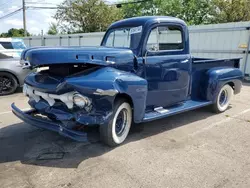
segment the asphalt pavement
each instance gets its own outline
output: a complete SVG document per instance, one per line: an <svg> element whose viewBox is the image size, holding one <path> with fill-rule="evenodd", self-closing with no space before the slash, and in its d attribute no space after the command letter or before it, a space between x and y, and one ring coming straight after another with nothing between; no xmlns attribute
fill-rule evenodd
<svg viewBox="0 0 250 188"><path fill-rule="evenodd" d="M12 114L10 104L14 101L17 106L23 109L29 108L26 97L19 93L8 96L0 97L0 188L92 188L119 188L128 187L135 188L139 187L152 188L156 187L169 188L201 188L205 187L218 188L231 187L250 188L250 84L244 84L241 94L235 96L229 108L226 112L219 114L212 113L209 107L191 111L149 123L140 124L138 128L130 133L126 142L121 146L114 148L107 147L97 140L92 143L79 143L49 131L39 129L24 123Z"/></svg>

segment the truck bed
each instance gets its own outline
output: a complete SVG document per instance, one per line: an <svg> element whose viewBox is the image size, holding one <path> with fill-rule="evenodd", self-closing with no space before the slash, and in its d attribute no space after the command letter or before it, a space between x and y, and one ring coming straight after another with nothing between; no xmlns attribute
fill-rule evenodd
<svg viewBox="0 0 250 188"><path fill-rule="evenodd" d="M201 88L208 82L208 78L206 72L210 69L218 67L226 67L239 68L240 66L240 58L224 59L217 59L201 58L193 57L192 60L192 80L196 80L196 82L192 82L191 95L191 99L194 100L205 100L204 95L206 91L204 88Z"/></svg>
<svg viewBox="0 0 250 188"><path fill-rule="evenodd" d="M192 59L193 65L193 69L197 70L198 69L207 69L215 67L230 67L239 68L240 66L240 60L241 58L223 59L215 59L203 58L193 57Z"/></svg>

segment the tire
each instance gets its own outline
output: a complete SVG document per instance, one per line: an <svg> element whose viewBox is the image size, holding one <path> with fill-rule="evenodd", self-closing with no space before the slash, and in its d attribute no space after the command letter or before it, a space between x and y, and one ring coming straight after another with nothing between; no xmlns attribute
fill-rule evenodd
<svg viewBox="0 0 250 188"><path fill-rule="evenodd" d="M109 146L113 147L122 144L128 135L132 122L132 110L130 104L124 100L117 100L114 106L113 117L108 124L100 125L100 137L103 142Z"/></svg>
<svg viewBox="0 0 250 188"><path fill-rule="evenodd" d="M233 90L231 86L227 84L223 86L220 90L217 96L216 101L213 105L213 111L216 113L220 113L225 111L228 107L230 103L233 96Z"/></svg>
<svg viewBox="0 0 250 188"><path fill-rule="evenodd" d="M12 74L5 72L0 72L0 96L7 95L11 94L15 92L18 86L18 84L17 80Z"/></svg>

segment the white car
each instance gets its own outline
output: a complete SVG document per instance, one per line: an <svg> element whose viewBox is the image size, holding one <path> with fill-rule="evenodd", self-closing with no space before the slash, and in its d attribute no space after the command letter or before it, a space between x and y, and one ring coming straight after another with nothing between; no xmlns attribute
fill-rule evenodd
<svg viewBox="0 0 250 188"><path fill-rule="evenodd" d="M0 38L0 96L3 95L7 95L15 92L17 88L18 87L23 85L24 78L25 78L30 71L30 70L26 69L23 69L20 64L20 56L22 52L26 47L22 40L23 39L2 38Z"/></svg>

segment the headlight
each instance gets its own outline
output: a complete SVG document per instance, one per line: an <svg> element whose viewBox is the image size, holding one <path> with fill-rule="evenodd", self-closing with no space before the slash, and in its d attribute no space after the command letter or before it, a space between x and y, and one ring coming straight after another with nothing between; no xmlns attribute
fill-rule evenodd
<svg viewBox="0 0 250 188"><path fill-rule="evenodd" d="M81 95L82 94L76 93L73 95L73 100L74 104L81 108L89 106L91 104L90 100L86 97Z"/></svg>

